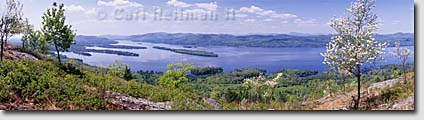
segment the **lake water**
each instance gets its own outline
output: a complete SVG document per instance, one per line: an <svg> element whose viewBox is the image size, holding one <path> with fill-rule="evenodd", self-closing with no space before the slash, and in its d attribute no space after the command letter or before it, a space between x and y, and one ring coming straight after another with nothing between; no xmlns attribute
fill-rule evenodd
<svg viewBox="0 0 424 120"><path fill-rule="evenodd" d="M320 54L326 48L267 48L245 47L230 47L218 46L189 48L183 48L185 49L189 49L207 51L213 52L219 55L219 57L205 57L181 54L152 48L154 46L160 46L172 48L182 48L184 46L176 45L150 43L126 41L121 40L117 45L138 46L144 46L149 48L147 49L115 49L96 47L87 47L93 49L106 49L132 52L140 54L140 56L136 57L123 56L99 53L91 53L93 56L84 56L68 52L64 52L63 54L71 58L78 58L91 65L100 65L107 66L118 61L129 65L133 71L142 70L146 70L163 71L167 70L167 65L174 63L189 63L198 66L213 66L222 67L226 71L233 71L234 69L247 68L258 68L267 70L270 73L283 69L291 69L314 70L323 71L327 69L326 65L322 64L323 58ZM380 64L400 64L399 60L390 55L387 51L393 51L395 48L387 48L384 57L385 60ZM414 58L414 54L413 52L408 62L413 62ZM407 46L408 49L414 50L414 46Z"/></svg>

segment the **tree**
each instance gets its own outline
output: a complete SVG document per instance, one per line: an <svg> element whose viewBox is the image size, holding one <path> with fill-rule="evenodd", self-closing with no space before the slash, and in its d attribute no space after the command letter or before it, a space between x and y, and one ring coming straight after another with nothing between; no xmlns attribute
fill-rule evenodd
<svg viewBox="0 0 424 120"><path fill-rule="evenodd" d="M50 51L50 46L48 45L46 41L42 35L41 31L37 30L34 30L33 25L30 24L27 18L23 21L22 34L21 40L22 42L22 48L25 49L38 51L42 53L46 53L49 49Z"/></svg>
<svg viewBox="0 0 424 120"><path fill-rule="evenodd" d="M159 85L164 87L171 88L180 88L184 89L185 86L188 82L188 77L187 77L191 70L195 67L189 64L171 64L169 65L168 66L169 70L165 72L162 76L159 77Z"/></svg>
<svg viewBox="0 0 424 120"><path fill-rule="evenodd" d="M63 4L57 5L56 1L53 4L53 8L47 10L42 17L43 20L42 25L43 25L42 30L44 36L43 36L49 44L51 44L55 48L57 56L59 63L61 63L60 55L60 51L65 51L69 49L71 45L74 41L75 34L73 30L71 28L73 27L70 25L66 25L65 22L66 16L65 18L64 12L65 12Z"/></svg>
<svg viewBox="0 0 424 120"><path fill-rule="evenodd" d="M109 74L114 75L119 77L124 78L127 67L127 65L117 60L116 59L115 63L112 64L107 67L107 74Z"/></svg>
<svg viewBox="0 0 424 120"><path fill-rule="evenodd" d="M125 80L132 80L133 78L130 68L127 66L125 66L125 69L123 77Z"/></svg>
<svg viewBox="0 0 424 120"><path fill-rule="evenodd" d="M387 43L378 43L373 37L377 28L378 23L377 20L377 15L373 13L372 9L375 7L375 0L358 0L349 7L347 16L339 19L335 19L331 20L331 26L337 33L327 45L324 53L320 54L325 58L323 63L328 65L331 68L341 70L345 70L352 74L356 77L358 86L357 97L354 101L354 108L357 109L359 108L360 99L361 77L361 66L365 64L371 64L375 59L380 58L383 53L383 51L387 45Z"/></svg>
<svg viewBox="0 0 424 120"><path fill-rule="evenodd" d="M24 25L23 27L21 40L22 42L22 48L26 49L27 48L30 41L29 42L30 36L30 34L34 31L33 29L33 25L29 24L29 22L27 18L26 18L24 22L23 20Z"/></svg>
<svg viewBox="0 0 424 120"><path fill-rule="evenodd" d="M34 30L36 31L32 31L29 36L29 42L28 47L29 45L30 49L38 51L42 53L47 53L50 49L50 44L49 46L45 38L45 37L42 36L42 32L39 30Z"/></svg>
<svg viewBox="0 0 424 120"><path fill-rule="evenodd" d="M260 95L263 95L265 99L266 102L268 98L268 102L272 100L272 96L274 93L275 88L277 87L278 83L277 81L283 76L283 73L278 73L276 77L272 79L267 79L265 75L262 74L257 77L248 78L244 80L243 85L245 87L250 90L250 92L249 99L252 101L259 101L261 100ZM270 92L263 92L267 90L268 90L269 88Z"/></svg>
<svg viewBox="0 0 424 120"><path fill-rule="evenodd" d="M3 59L3 55L5 47L4 47L7 43L8 38L12 36L14 34L16 34L20 32L20 27L21 27L20 23L22 15L22 11L23 5L19 2L15 0L6 0L6 5L5 9L2 14L0 20L0 50L0 61L4 60Z"/></svg>
<svg viewBox="0 0 424 120"><path fill-rule="evenodd" d="M406 74L406 62L409 57L411 53L411 50L406 48L402 49L400 46L400 41L397 41L396 44L396 51L393 53L392 54L401 61L402 66L402 70L404 79L405 80L407 79Z"/></svg>

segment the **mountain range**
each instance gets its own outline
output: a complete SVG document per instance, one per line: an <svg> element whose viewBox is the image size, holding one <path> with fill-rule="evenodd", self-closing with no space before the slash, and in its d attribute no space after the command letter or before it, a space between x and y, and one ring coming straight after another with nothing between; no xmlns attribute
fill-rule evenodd
<svg viewBox="0 0 424 120"><path fill-rule="evenodd" d="M304 33L286 34L270 34L248 35L241 35L219 34L205 34L183 33L149 33L147 34L137 35L123 36L111 35L99 36L98 35L99 39L104 38L112 40L128 40L136 42L166 43L167 44L184 45L207 46L222 46L245 47L324 47L331 39L333 35L329 34L325 35L316 35ZM394 46L396 41L400 40L402 46L414 46L414 33L395 33L393 34L378 34L374 36L378 42L388 42L390 46Z"/></svg>

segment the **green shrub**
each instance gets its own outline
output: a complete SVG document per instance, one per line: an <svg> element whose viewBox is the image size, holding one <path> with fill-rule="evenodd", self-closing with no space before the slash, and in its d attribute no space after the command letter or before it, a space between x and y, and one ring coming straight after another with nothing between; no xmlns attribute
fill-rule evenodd
<svg viewBox="0 0 424 120"><path fill-rule="evenodd" d="M105 109L107 102L103 97L104 96L103 91L109 90L118 93L129 95L135 97L148 99L156 102L171 101L179 106L174 109L208 109L208 106L203 103L197 95L196 92L179 89L172 89L140 83L133 81L127 81L119 77L112 74L102 73L96 73L89 71L82 71L77 67L66 64L62 66L51 62L28 60L17 60L19 61L4 60L2 64L0 64L0 101L14 101L16 97L23 99L34 99L36 106L44 107L49 101L57 107L65 109L78 109L83 110L88 109L92 110L101 109ZM87 87L96 89L96 91L91 91Z"/></svg>

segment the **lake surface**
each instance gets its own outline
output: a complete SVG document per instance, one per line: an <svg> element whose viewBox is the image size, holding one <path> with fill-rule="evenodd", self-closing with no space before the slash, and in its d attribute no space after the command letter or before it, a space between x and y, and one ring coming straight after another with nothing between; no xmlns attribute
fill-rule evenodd
<svg viewBox="0 0 424 120"><path fill-rule="evenodd" d="M118 61L129 65L133 71L142 70L167 71L167 64L178 63L189 63L198 66L211 66L222 67L226 71L231 71L242 68L256 68L265 69L269 73L284 69L295 69L310 70L325 71L328 67L322 63L323 57L319 54L325 50L325 48L268 48L246 47L235 47L215 46L191 48L184 48L186 49L199 50L213 52L219 55L219 57L207 57L188 55L176 53L169 51L162 50L151 48L154 46L159 46L173 48L183 48L181 45L175 45L151 43L126 41L122 40L116 45L139 46L144 46L149 48L147 49L115 49L96 47L87 47L91 49L104 49L124 51L133 52L141 55L137 57L123 56L99 53L91 53L93 56L84 56L65 51L63 54L71 58L76 58L81 59L86 63L92 65L98 65L107 66ZM400 64L399 60L392 56L389 52L395 49L392 47L386 49L386 53L384 56L384 61L380 64ZM408 61L409 62L414 62L414 51ZM407 46L408 49L414 50L414 46Z"/></svg>

